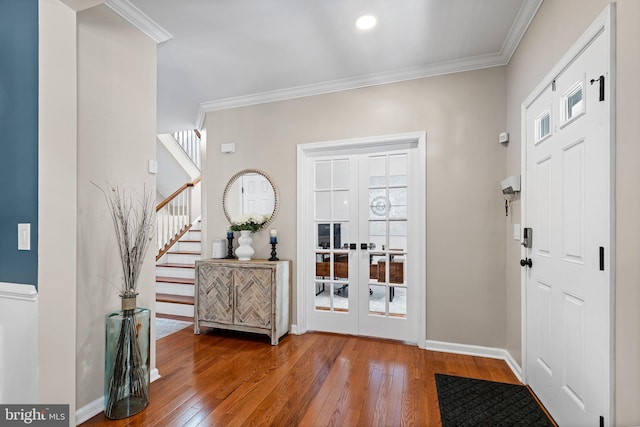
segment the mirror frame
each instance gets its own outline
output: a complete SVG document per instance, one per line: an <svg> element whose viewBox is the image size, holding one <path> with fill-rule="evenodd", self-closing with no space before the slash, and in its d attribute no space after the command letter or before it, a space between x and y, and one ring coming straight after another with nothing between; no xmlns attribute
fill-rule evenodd
<svg viewBox="0 0 640 427"><path fill-rule="evenodd" d="M279 192L276 184L269 175L262 171L257 169L243 169L231 177L225 187L223 195L223 210L226 218L230 225L233 222L227 208L227 196L232 186L238 178L245 174L252 173L258 174L264 177L272 187L274 194L274 207L271 214L265 223L261 226L259 230L262 229L272 222L279 210Z"/></svg>

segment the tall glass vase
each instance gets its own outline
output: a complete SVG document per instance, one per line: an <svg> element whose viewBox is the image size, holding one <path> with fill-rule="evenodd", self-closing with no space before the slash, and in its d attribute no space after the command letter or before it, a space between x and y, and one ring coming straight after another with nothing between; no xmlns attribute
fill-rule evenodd
<svg viewBox="0 0 640 427"><path fill-rule="evenodd" d="M129 417L142 411L149 404L150 360L150 309L136 308L136 295L122 295L122 310L108 314L106 318L106 335L104 411L107 418L118 419Z"/></svg>
<svg viewBox="0 0 640 427"><path fill-rule="evenodd" d="M240 236L238 239L239 246L236 248L235 253L239 261L244 261L251 260L255 252L251 245L252 241L251 232L250 230L240 230Z"/></svg>

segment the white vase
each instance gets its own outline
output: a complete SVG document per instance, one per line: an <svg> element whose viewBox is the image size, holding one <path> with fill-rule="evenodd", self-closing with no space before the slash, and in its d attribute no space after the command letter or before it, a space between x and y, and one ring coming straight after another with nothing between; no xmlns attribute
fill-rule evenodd
<svg viewBox="0 0 640 427"><path fill-rule="evenodd" d="M239 246L235 249L235 254L238 258L238 260L243 261L251 260L255 252L251 245L252 241L251 232L250 230L240 230L240 236L238 239Z"/></svg>

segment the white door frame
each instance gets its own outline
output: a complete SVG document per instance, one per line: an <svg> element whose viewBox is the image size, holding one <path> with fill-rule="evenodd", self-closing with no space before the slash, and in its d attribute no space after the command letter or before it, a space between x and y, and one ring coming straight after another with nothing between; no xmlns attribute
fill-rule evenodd
<svg viewBox="0 0 640 427"><path fill-rule="evenodd" d="M615 385L615 365L614 361L615 339L615 211L615 77L615 36L616 32L615 15L615 3L610 3L529 95L521 105L521 168L522 174L521 223L526 228L527 220L527 194L526 190L527 170L527 148L526 119L527 109L545 89L550 86L557 76L561 74L590 44L592 40L602 32L606 32L610 41L608 61L609 81L610 123L610 191L609 234L609 253L605 255L605 266L609 273L609 281L610 295L609 312L607 317L609 334L609 356L607 360L608 365L605 374L605 381L608 385L608 392L609 398L605 410L605 418L611 426L615 425L614 397ZM521 275L521 333L523 381L528 385L527 368L527 314L526 309L527 305L526 290L527 277L526 270L522 268ZM526 248L521 247L521 258L526 257Z"/></svg>
<svg viewBox="0 0 640 427"><path fill-rule="evenodd" d="M417 217L415 235L426 236L426 131L418 132L340 140L302 144L297 145L297 259L296 290L297 324L292 326L292 332L296 334L303 334L307 332L306 317L306 298L307 286L303 286L306 269L304 261L304 249L306 244L304 231L308 225L308 217L305 213L304 194L305 184L306 158L311 155L354 154L365 151L389 150L390 145L399 149L406 148L412 148L417 150L418 162L418 176L416 182L411 187L419 198L419 217ZM422 238L420 242L416 260L424 260L417 265L419 282L416 292L419 303L418 308L417 343L419 348L426 349L426 238Z"/></svg>

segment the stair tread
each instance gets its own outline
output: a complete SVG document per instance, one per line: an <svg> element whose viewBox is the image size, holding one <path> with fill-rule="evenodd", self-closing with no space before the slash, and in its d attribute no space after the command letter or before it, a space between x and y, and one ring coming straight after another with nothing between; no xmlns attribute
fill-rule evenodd
<svg viewBox="0 0 640 427"><path fill-rule="evenodd" d="M179 304L194 305L194 297L190 296L175 295L167 294L156 294L156 302L175 303Z"/></svg>
<svg viewBox="0 0 640 427"><path fill-rule="evenodd" d="M195 283L195 279L191 278L171 277L165 276L156 276L156 282L170 283L185 284L193 284Z"/></svg>
<svg viewBox="0 0 640 427"><path fill-rule="evenodd" d="M172 254L187 255L201 255L201 252L199 251L169 251L168 254Z"/></svg>
<svg viewBox="0 0 640 427"><path fill-rule="evenodd" d="M194 264L176 263L164 263L162 264L156 264L156 267L178 268L188 268L195 269L195 265Z"/></svg>
<svg viewBox="0 0 640 427"><path fill-rule="evenodd" d="M201 240L179 240L180 243L201 243Z"/></svg>

